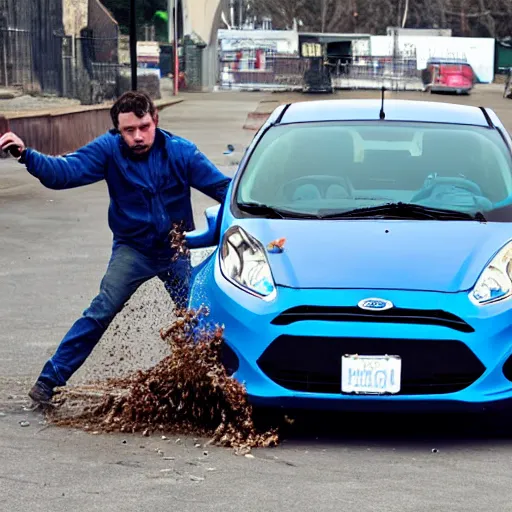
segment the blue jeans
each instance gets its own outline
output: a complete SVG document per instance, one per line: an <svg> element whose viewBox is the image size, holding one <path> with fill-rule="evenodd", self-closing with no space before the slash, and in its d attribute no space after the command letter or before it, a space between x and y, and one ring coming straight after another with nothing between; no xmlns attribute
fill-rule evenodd
<svg viewBox="0 0 512 512"><path fill-rule="evenodd" d="M114 248L105 274L101 282L99 294L94 298L89 306L64 337L54 355L47 361L38 379L51 387L64 386L68 380L82 365L100 340L112 321L139 287L145 282L155 277L159 278L164 284L177 308L186 307L190 290L191 268L189 259L181 258L174 262L167 259L149 258L129 246L121 245Z"/></svg>

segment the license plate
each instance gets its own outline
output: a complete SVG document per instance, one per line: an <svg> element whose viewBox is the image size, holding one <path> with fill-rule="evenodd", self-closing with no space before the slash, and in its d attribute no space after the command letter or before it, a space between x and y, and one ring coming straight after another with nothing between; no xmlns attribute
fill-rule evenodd
<svg viewBox="0 0 512 512"><path fill-rule="evenodd" d="M377 356L343 355L341 362L341 389L342 393L363 394L395 394L400 391L401 375L401 360L400 356Z"/></svg>

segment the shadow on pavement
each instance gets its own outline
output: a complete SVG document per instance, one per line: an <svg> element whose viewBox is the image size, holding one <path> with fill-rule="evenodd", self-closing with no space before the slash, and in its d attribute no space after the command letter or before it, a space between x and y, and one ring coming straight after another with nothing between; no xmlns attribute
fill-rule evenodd
<svg viewBox="0 0 512 512"><path fill-rule="evenodd" d="M283 420L280 427L281 440L290 444L334 444L347 446L361 444L385 447L393 446L410 447L428 446L433 448L448 447L459 447L471 445L480 445L500 439L500 445L508 440L512 446L512 416L498 413L472 414L421 414L349 413L308 411L299 413L291 412L288 417L293 418L293 425ZM265 422L270 420L266 417Z"/></svg>

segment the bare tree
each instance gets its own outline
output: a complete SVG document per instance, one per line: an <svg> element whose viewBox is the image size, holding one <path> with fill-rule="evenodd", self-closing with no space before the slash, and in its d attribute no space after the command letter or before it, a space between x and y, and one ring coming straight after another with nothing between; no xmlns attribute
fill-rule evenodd
<svg viewBox="0 0 512 512"><path fill-rule="evenodd" d="M255 0L253 6L253 12L258 16L268 16L272 18L273 24L276 28L291 29L293 26L295 20L299 20L308 14L308 0Z"/></svg>
<svg viewBox="0 0 512 512"><path fill-rule="evenodd" d="M303 17L305 24L309 30L313 31L328 32L340 32L346 30L345 24L349 13L351 0L314 0L308 3L308 13Z"/></svg>
<svg viewBox="0 0 512 512"><path fill-rule="evenodd" d="M295 0L253 0L253 4L259 13L272 17L274 26L281 28L292 28L294 19L302 21L303 30L326 32L361 32L373 34L385 34L387 26L406 26L410 28L451 28L455 36L505 37L512 35L512 0Z"/></svg>

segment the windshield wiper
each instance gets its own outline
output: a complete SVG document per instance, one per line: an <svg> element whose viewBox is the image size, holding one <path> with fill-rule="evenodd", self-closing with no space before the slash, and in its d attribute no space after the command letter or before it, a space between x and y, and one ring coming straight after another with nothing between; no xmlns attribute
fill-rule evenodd
<svg viewBox="0 0 512 512"><path fill-rule="evenodd" d="M247 202L249 203L237 203L237 207L242 211L255 215L261 215L270 218L280 218L278 219L293 218L317 219L321 218L317 215L274 207L260 203Z"/></svg>
<svg viewBox="0 0 512 512"><path fill-rule="evenodd" d="M389 203L372 207L366 207L340 212L335 212L320 216L324 219L355 218L373 217L401 219L403 218L414 219L456 220L475 220L481 222L487 222L484 216L480 211L474 214L447 209L434 208L410 203L396 202L398 203Z"/></svg>

